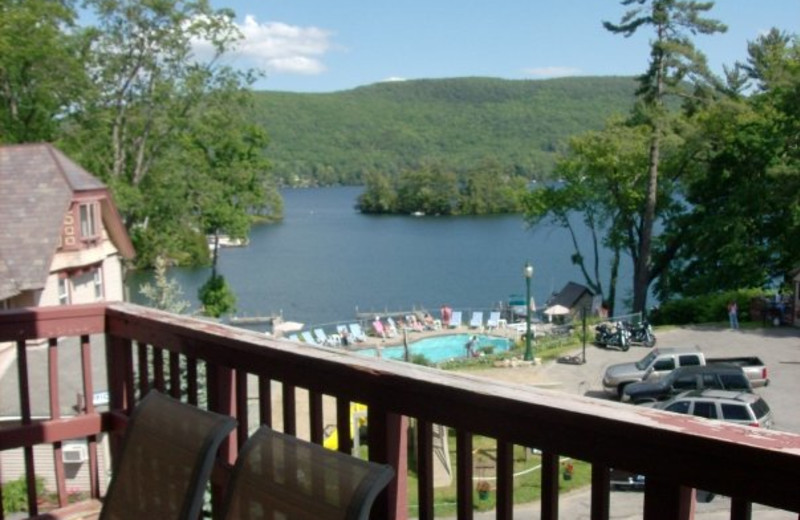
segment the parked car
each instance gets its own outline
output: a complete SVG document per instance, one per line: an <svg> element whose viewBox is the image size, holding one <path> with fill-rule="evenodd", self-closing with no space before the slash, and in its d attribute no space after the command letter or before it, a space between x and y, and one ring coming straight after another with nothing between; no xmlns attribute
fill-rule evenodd
<svg viewBox="0 0 800 520"><path fill-rule="evenodd" d="M769 429L773 427L773 415L767 402L759 395L747 392L710 389L704 390L695 390L682 393L669 400L654 404L653 408L678 413L691 415Z"/></svg>
<svg viewBox="0 0 800 520"><path fill-rule="evenodd" d="M643 490L645 486L645 476L616 468L612 468L610 471L610 487L614 490Z"/></svg>
<svg viewBox="0 0 800 520"><path fill-rule="evenodd" d="M656 381L647 380L642 382L627 385L624 389L622 401L638 404L649 402L662 401L687 390L711 389L732 390L748 392L752 391L751 385L742 368L738 366L726 364L715 364L711 365L682 367L676 369L663 379Z"/></svg>
<svg viewBox="0 0 800 520"><path fill-rule="evenodd" d="M724 358L706 358L703 352L697 347L687 347L685 348L655 348L640 360L634 363L622 363L609 366L606 371L603 380L603 386L606 392L621 398L627 385L644 380L654 381L666 376L676 368L690 366L700 366L716 364L740 365L753 387L767 385L769 381L766 365L756 356L748 356Z"/></svg>

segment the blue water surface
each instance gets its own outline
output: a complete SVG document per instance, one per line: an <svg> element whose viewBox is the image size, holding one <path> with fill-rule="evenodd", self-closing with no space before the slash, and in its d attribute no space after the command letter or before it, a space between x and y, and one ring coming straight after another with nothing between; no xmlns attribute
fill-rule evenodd
<svg viewBox="0 0 800 520"><path fill-rule="evenodd" d="M466 357L466 350L465 346L472 334L454 334L432 337L409 343L409 351L411 356L418 355L423 355L431 362L436 363L453 359ZM478 341L474 349L478 352L482 347L493 346L495 352L506 351L511 347L511 341L507 338L483 335L476 335ZM382 358L389 359L402 360L404 356L404 346L383 347L380 349ZM368 348L357 351L361 355L372 357L377 357L377 348Z"/></svg>

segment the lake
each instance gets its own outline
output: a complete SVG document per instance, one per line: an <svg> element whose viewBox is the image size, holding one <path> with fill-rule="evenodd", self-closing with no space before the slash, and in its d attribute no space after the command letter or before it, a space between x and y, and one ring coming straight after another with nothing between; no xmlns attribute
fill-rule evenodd
<svg viewBox="0 0 800 520"><path fill-rule="evenodd" d="M445 302L458 311L487 310L507 301L511 294L525 294L524 264L529 260L535 268L531 286L535 302L541 307L551 294L560 290L568 281L585 284L579 269L571 263L572 243L567 230L547 225L527 230L521 216L462 217L363 216L353 208L362 187L284 189L284 219L281 223L255 226L251 232L249 245L241 248L224 248L220 250L218 269L235 291L239 316L250 316L282 313L286 320L298 321L310 326L353 321L356 312L409 310L413 307L437 310ZM210 269L172 268L169 273L183 286L184 297L196 305L197 290L209 276ZM127 279L132 301L143 302L137 288L150 277L150 273L134 272ZM630 262L628 258L621 267L619 294L626 298L630 292ZM581 229L580 242L589 247L588 233Z"/></svg>

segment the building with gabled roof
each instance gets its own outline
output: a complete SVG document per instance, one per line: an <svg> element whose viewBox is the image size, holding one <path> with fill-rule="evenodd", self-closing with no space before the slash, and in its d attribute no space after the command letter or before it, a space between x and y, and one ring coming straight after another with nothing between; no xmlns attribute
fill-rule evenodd
<svg viewBox="0 0 800 520"><path fill-rule="evenodd" d="M123 260L134 258L134 249L108 188L101 182L51 144L0 145L0 263L0 308L32 307L65 304L123 300Z"/></svg>
<svg viewBox="0 0 800 520"><path fill-rule="evenodd" d="M547 307L562 306L569 310L569 314L574 318L579 318L584 309L590 314L596 314L600 306L600 300L591 289L583 285L570 281L562 288L560 292L553 294L547 303Z"/></svg>

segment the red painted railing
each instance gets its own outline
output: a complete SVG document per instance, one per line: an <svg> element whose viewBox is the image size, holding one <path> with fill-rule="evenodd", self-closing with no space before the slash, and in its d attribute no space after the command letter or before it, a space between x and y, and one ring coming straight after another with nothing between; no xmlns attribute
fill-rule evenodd
<svg viewBox="0 0 800 520"><path fill-rule="evenodd" d="M213 478L215 499L219 501L230 465L249 431L261 423L321 444L324 424L333 405L341 451L350 451L350 403L357 402L368 405L369 458L394 465L400 476L375 504L375 518L406 518L407 451L406 424L410 417L417 422L414 457L419 486L419 508L413 514L421 519L433 518L433 424L446 425L454 431L457 449L456 462L457 516L472 519L472 434L497 438L496 518L513 519L513 445L535 447L543 451L541 519L558 518L559 455L592 463L591 518L609 518L609 467L622 467L646 475L643 519L690 518L694 509L692 487L732 497L731 519L749 519L752 502L800 513L800 436L715 423L610 402L498 382L404 363L363 358L338 350L305 346L273 339L257 333L126 304L108 304L0 312L0 344L11 342L17 356L16 395L0 394L1 408L15 407L20 420L0 426L0 451L23 448L27 481L35 483L34 446L52 444L58 500L63 505L68 495L60 450L65 439L88 439L91 495L100 496L96 440L104 431L117 439L135 402L152 386L197 405L206 394L209 408L236 417L240 426L225 445ZM108 389L108 407L94 408L93 393ZM28 503L32 514L38 510L32 484ZM46 419L35 418L43 406ZM33 354L47 367L31 362Z"/></svg>

